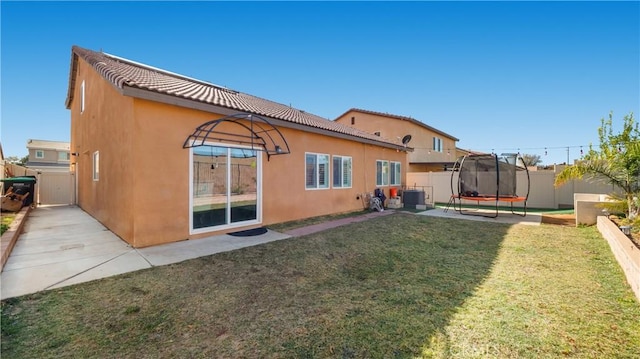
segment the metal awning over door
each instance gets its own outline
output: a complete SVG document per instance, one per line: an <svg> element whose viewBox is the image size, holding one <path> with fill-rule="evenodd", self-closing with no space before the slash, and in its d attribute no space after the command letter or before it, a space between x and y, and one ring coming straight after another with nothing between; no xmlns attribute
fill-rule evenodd
<svg viewBox="0 0 640 359"><path fill-rule="evenodd" d="M207 145L212 142L233 143L248 146L253 150L257 150L265 152L268 160L273 155L289 154L290 150L287 142L280 131L265 118L252 114L241 113L228 116L215 120L209 121L198 126L190 136L184 141L183 148L189 148ZM232 127L238 128L233 132ZM230 124L234 126L226 126Z"/></svg>

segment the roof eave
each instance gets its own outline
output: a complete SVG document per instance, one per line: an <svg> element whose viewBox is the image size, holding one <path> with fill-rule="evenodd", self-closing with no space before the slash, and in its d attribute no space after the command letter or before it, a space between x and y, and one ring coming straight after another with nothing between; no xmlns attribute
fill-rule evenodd
<svg viewBox="0 0 640 359"><path fill-rule="evenodd" d="M173 105L227 116L239 113L251 113L247 111L230 107L221 106L183 98L135 87L124 85L121 91L123 95L141 99ZM381 141L374 140L319 128L307 125L294 123L257 113L252 113L265 117L275 126L294 129L312 133L320 134L331 137L345 139L362 143L369 144L401 151L412 152L413 148L403 146Z"/></svg>
<svg viewBox="0 0 640 359"><path fill-rule="evenodd" d="M355 112L364 114L368 114L377 116L390 118L398 120L403 120L408 121L414 124L425 128L450 139L455 141L459 141L459 139L445 132L428 125L415 119L409 117L382 113L373 111L369 111L355 108L351 108L336 118L340 118L351 112Z"/></svg>
<svg viewBox="0 0 640 359"><path fill-rule="evenodd" d="M78 55L72 50L72 57L71 61L69 79L67 97L66 95L65 105L66 109L70 109L74 96L76 76L78 65Z"/></svg>

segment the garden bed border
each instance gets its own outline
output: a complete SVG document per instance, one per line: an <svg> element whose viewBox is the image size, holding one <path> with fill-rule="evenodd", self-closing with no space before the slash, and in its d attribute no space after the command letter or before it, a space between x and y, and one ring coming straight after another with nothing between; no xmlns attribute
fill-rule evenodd
<svg viewBox="0 0 640 359"><path fill-rule="evenodd" d="M607 241L615 257L623 271L631 288L640 303L640 251L631 240L620 230L618 226L605 216L597 216L597 227L601 234Z"/></svg>
<svg viewBox="0 0 640 359"><path fill-rule="evenodd" d="M16 216L11 224L7 230L2 235L0 239L0 272L2 271L6 262L22 231L28 215L32 209L31 206L24 206L20 211L16 213Z"/></svg>

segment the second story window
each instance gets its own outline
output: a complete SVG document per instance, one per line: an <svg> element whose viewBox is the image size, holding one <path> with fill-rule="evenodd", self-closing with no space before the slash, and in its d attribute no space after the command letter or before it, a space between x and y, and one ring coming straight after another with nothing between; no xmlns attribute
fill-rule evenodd
<svg viewBox="0 0 640 359"><path fill-rule="evenodd" d="M70 156L69 152L58 152L58 161L68 161L70 160Z"/></svg>
<svg viewBox="0 0 640 359"><path fill-rule="evenodd" d="M98 181L99 179L99 151L97 151L93 153L93 164L92 169L93 177L93 181Z"/></svg>
<svg viewBox="0 0 640 359"><path fill-rule="evenodd" d="M36 150L35 153L35 158L38 159L43 159L45 158L44 151L42 150Z"/></svg>
<svg viewBox="0 0 640 359"><path fill-rule="evenodd" d="M436 152L443 152L442 139L437 137L433 137L433 151Z"/></svg>
<svg viewBox="0 0 640 359"><path fill-rule="evenodd" d="M85 81L83 80L81 84L81 96L80 109L81 113L83 113L85 109Z"/></svg>

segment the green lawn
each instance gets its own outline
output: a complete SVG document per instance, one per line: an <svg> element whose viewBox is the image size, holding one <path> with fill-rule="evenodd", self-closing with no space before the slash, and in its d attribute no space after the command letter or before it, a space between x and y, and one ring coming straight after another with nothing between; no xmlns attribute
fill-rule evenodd
<svg viewBox="0 0 640 359"><path fill-rule="evenodd" d="M10 300L2 302L2 358L112 357L119 358L464 358L637 358L640 341L640 307L607 245L594 227L577 228L556 226L514 226L397 213L369 221L356 223L308 236L271 243Z"/></svg>
<svg viewBox="0 0 640 359"><path fill-rule="evenodd" d="M2 234L9 229L10 226L14 219L15 219L16 215L15 213L2 213L1 217L0 226L0 235Z"/></svg>

